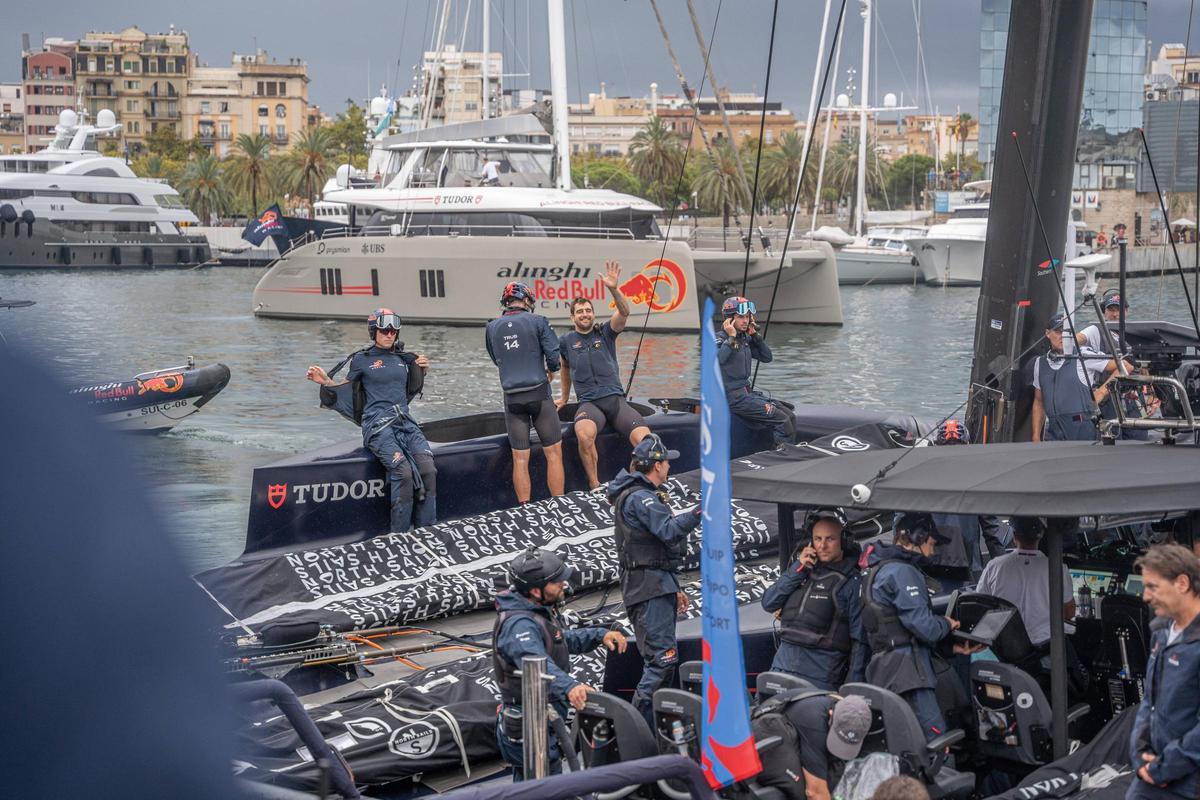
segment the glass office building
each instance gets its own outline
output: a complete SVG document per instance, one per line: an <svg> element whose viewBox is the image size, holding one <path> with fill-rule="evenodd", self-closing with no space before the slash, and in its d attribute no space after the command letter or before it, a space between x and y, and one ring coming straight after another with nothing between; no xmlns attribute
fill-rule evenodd
<svg viewBox="0 0 1200 800"><path fill-rule="evenodd" d="M1133 188L1139 144L1137 130L1142 124L1146 46L1147 0L1095 0L1080 124L1078 155L1074 189L1104 189ZM982 0L980 64L979 157L990 172L996 146L1005 53L1009 24L1011 0Z"/></svg>

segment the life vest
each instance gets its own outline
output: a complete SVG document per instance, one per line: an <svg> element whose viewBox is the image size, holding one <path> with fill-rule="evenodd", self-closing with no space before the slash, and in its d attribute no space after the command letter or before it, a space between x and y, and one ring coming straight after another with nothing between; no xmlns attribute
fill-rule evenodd
<svg viewBox="0 0 1200 800"><path fill-rule="evenodd" d="M492 655L494 676L500 691L502 702L507 705L520 706L522 702L521 693L521 679L519 675L521 665L512 663L502 655L498 643L501 630L507 621L518 618L528 618L536 622L542 632L546 652L552 662L566 672L570 671L569 649L561 628L548 612L544 615L531 610L517 609L499 611L493 629L493 646Z"/></svg>
<svg viewBox="0 0 1200 800"><path fill-rule="evenodd" d="M366 406L366 393L360 378L348 383L330 387L320 386L319 391L321 407L335 410L345 418L361 426L363 413ZM406 395L409 402L422 392L425 374L423 370L416 365L417 354L404 351L402 342L397 342L394 351L404 361L406 368ZM372 349L373 345L368 346L350 354L327 373L331 378L341 371L351 360L354 356Z"/></svg>
<svg viewBox="0 0 1200 800"><path fill-rule="evenodd" d="M872 651L878 653L892 650L899 647L911 646L914 640L912 633L901 624L897 610L879 603L872 598L872 587L879 570L885 565L891 563L908 563L898 559L887 559L880 562L869 569L860 588L862 604L861 620Z"/></svg>
<svg viewBox="0 0 1200 800"><path fill-rule="evenodd" d="M793 644L848 653L851 649L849 616L838 600L838 593L854 573L855 559L844 558L833 564L819 564L814 567L806 584L789 596L780 614L782 640Z"/></svg>
<svg viewBox="0 0 1200 800"><path fill-rule="evenodd" d="M647 568L677 571L682 563L682 546L678 544L669 546L651 533L628 525L624 519L623 508L626 500L634 492L647 487L635 484L618 494L613 503L614 513L614 538L620 569L624 572L634 569Z"/></svg>

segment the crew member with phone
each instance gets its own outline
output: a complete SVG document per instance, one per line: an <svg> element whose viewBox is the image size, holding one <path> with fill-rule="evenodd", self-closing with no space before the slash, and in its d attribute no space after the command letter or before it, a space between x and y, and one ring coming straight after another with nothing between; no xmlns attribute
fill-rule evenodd
<svg viewBox="0 0 1200 800"><path fill-rule="evenodd" d="M792 443L795 435L794 422L791 409L750 388L752 367L752 362L770 363L773 359L772 351L758 331L755 303L743 297L733 295L724 301L722 307L723 322L722 331L717 333L718 357L730 411L754 429L771 428L776 447Z"/></svg>

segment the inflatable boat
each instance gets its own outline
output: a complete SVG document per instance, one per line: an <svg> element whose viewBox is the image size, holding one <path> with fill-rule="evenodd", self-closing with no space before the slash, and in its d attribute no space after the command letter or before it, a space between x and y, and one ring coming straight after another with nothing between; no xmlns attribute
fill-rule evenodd
<svg viewBox="0 0 1200 800"><path fill-rule="evenodd" d="M196 367L190 356L186 365L141 373L127 380L73 388L69 394L85 404L104 422L120 430L139 432L160 433L168 431L185 418L195 413L228 385L231 374L228 367L220 363Z"/></svg>

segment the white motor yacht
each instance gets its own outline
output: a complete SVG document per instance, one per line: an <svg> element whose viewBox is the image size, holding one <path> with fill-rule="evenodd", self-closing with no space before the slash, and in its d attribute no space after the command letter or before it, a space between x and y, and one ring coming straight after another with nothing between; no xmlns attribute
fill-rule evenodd
<svg viewBox="0 0 1200 800"><path fill-rule="evenodd" d="M909 245L916 254L924 283L938 286L976 286L981 285L990 193L990 180L967 183L964 189L978 193L973 201L955 208L947 221L930 227L926 235L909 239Z"/></svg>
<svg viewBox="0 0 1200 800"><path fill-rule="evenodd" d="M74 110L62 111L52 143L38 153L0 156L0 268L131 267L194 266L209 260L211 253L206 237L186 235L181 228L199 222L174 189L163 181L138 177L122 159L101 155L96 149L96 136L120 130L111 111L101 110L96 125L85 124Z"/></svg>

